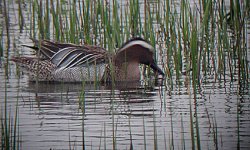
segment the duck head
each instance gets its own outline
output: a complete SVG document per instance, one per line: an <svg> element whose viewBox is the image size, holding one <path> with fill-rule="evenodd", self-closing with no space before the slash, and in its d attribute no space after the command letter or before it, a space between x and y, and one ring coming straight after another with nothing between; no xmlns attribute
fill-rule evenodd
<svg viewBox="0 0 250 150"><path fill-rule="evenodd" d="M143 64L147 65L152 68L155 73L156 74L160 74L164 77L164 72L159 68L154 59L155 50L151 44L141 38L136 38L131 40L130 40L123 45L117 52L113 59L114 62L113 62L116 69L115 80L118 81L136 81L140 80L140 73L139 64Z"/></svg>

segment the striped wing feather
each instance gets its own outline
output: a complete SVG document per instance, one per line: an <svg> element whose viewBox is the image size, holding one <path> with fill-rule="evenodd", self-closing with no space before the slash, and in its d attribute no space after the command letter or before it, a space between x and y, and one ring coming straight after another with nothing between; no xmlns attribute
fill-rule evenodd
<svg viewBox="0 0 250 150"><path fill-rule="evenodd" d="M44 54L49 58L51 62L57 66L59 68L63 68L82 67L88 66L94 64L104 63L106 59L107 55L107 51L104 49L100 47L94 46L79 46L72 44L58 44L48 41L44 41L46 42L42 42L41 51Z"/></svg>

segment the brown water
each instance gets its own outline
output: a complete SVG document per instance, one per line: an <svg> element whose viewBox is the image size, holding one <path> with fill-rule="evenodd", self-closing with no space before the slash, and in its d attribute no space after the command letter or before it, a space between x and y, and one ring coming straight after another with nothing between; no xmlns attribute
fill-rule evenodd
<svg viewBox="0 0 250 150"><path fill-rule="evenodd" d="M83 145L88 149L111 149L115 146L118 149L130 149L132 144L134 149L152 149L156 148L161 149L192 149L191 134L191 125L190 116L198 118L200 140L202 149L215 149L217 143L219 149L237 149L237 145L242 149L249 149L250 145L250 103L249 88L243 85L239 85L237 80L233 81L228 77L222 81L207 80L201 87L198 92L196 101L194 101L192 92L184 85L174 86L173 90L163 87L158 86L151 88L142 87L131 90L121 90L117 89L113 90L103 86L95 86L92 84L85 84L84 89L84 100L85 108L81 108L79 104L80 99L83 89L81 84L55 84L41 83L37 84L28 82L27 76L22 74L18 79L15 64L9 61L8 79L5 78L4 60L2 60L0 70L0 101L1 115L4 111L4 100L6 97L9 112L13 117L17 101L18 99L18 128L20 136L21 145L21 149L82 149ZM13 13L11 17L11 41L15 40L16 48L11 44L10 54L17 50L24 54L31 53L21 46L24 43L30 43L28 31L20 33ZM185 80L187 76L183 75L180 80ZM17 9L11 9L14 13ZM190 103L192 113L190 114ZM194 127L196 122L192 122ZM3 22L2 16L0 21ZM195 106L197 110L195 114Z"/></svg>

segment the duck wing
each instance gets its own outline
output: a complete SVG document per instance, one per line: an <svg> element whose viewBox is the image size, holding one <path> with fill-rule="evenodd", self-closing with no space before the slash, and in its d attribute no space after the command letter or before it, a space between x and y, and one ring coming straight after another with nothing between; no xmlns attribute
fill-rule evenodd
<svg viewBox="0 0 250 150"><path fill-rule="evenodd" d="M55 42L47 40L42 40L40 44L40 49L39 46L39 41L33 39L33 40L35 44L34 46L30 46L24 45L23 46L31 48L37 51L40 51L44 60L49 60L58 67L70 68L78 66L83 66L90 65L93 63L104 63L107 58L107 52L105 49L98 46L88 45L83 45L81 46L69 43L63 43Z"/></svg>
<svg viewBox="0 0 250 150"><path fill-rule="evenodd" d="M51 62L57 66L59 68L70 68L78 66L83 67L94 64L104 63L107 59L107 51L104 49L100 47L94 46L85 46L67 45L69 46L62 45L65 46L65 47L59 50L50 58Z"/></svg>

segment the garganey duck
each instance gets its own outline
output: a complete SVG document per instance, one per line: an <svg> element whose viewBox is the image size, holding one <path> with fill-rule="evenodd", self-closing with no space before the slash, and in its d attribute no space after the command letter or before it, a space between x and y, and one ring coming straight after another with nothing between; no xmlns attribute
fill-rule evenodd
<svg viewBox="0 0 250 150"><path fill-rule="evenodd" d="M117 81L139 81L141 76L140 73L140 69L139 65L142 64L148 65L151 69L152 68L155 74L160 74L164 76L163 72L157 65L154 59L154 55L155 51L153 47L148 42L141 38L135 38L128 41L120 48L119 48L115 54L112 54L103 48L96 46L83 45L81 46L73 44L65 44L44 40L40 41L40 49L37 45L33 47L29 46L28 47L35 49L41 53L42 57L12 57L12 61L16 62L17 65L20 66L23 71L27 73L31 81L58 81L69 82L92 81L102 81L106 82Z"/></svg>

